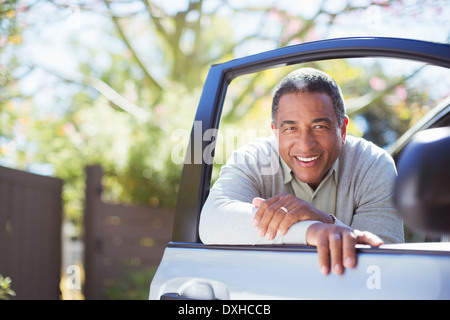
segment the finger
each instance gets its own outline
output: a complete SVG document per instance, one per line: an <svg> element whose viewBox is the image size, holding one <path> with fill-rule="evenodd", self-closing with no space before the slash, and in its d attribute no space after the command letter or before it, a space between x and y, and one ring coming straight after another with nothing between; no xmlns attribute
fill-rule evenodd
<svg viewBox="0 0 450 320"><path fill-rule="evenodd" d="M319 269L321 273L326 275L330 272L329 265L329 254L330 254L328 238L326 237L321 237L318 241L316 245L317 250L318 254Z"/></svg>
<svg viewBox="0 0 450 320"><path fill-rule="evenodd" d="M278 232L281 236L285 235L290 227L295 223L299 221L298 217L297 216L294 211L295 211L295 208L291 208L293 209L287 209L286 215L283 218L278 227Z"/></svg>
<svg viewBox="0 0 450 320"><path fill-rule="evenodd" d="M258 225L259 233L262 236L266 235L266 233L270 224L275 217L275 223L277 223L277 227L283 216L286 214L285 211L279 209L282 207L282 203L280 201L276 201L267 207L266 208L263 215L260 220Z"/></svg>
<svg viewBox="0 0 450 320"><path fill-rule="evenodd" d="M255 208L259 208L262 203L263 201L264 203L265 199L259 197L255 197L252 201L252 203Z"/></svg>
<svg viewBox="0 0 450 320"><path fill-rule="evenodd" d="M368 244L372 246L379 246L383 244L383 240L371 232L365 231L354 230L354 232L357 238L357 243L360 244Z"/></svg>
<svg viewBox="0 0 450 320"><path fill-rule="evenodd" d="M252 200L259 204L258 208L253 218L253 224L255 227L259 226L260 221L264 215L265 211L268 207L270 205L274 202L276 201L273 197L260 202L259 201L254 199L263 199L261 198L255 198Z"/></svg>
<svg viewBox="0 0 450 320"><path fill-rule="evenodd" d="M344 270L342 260L342 237L340 233L334 232L329 234L329 242L330 252L331 262L331 266L333 273L338 274L342 274Z"/></svg>
<svg viewBox="0 0 450 320"><path fill-rule="evenodd" d="M356 249L355 247L357 242L356 235L354 232L350 232L345 233L343 237L343 261L344 267L349 268L353 268L356 264Z"/></svg>
<svg viewBox="0 0 450 320"><path fill-rule="evenodd" d="M276 210L267 228L266 234L266 238L269 240L273 239L279 228L281 222L284 221L288 211L285 207L282 206Z"/></svg>

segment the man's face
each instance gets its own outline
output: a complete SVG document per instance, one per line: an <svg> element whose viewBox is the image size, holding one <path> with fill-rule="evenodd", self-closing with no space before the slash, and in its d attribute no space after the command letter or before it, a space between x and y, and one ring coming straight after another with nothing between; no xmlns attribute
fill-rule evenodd
<svg viewBox="0 0 450 320"><path fill-rule="evenodd" d="M339 155L345 140L348 121L347 117L340 128L330 97L324 93L294 93L283 95L279 101L276 122L276 128L272 125L275 134L279 139L279 151L281 156L285 162L295 174L300 181L307 183L314 189L318 186Z"/></svg>

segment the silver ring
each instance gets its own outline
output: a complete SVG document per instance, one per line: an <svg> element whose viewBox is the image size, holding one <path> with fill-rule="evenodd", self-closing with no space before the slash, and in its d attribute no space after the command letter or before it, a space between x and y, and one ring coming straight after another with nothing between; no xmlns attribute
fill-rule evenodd
<svg viewBox="0 0 450 320"><path fill-rule="evenodd" d="M331 236L334 240L339 241L341 241L341 235L338 233L333 233Z"/></svg>
<svg viewBox="0 0 450 320"><path fill-rule="evenodd" d="M283 206L279 208L284 211L285 211L286 215L288 213L288 209Z"/></svg>

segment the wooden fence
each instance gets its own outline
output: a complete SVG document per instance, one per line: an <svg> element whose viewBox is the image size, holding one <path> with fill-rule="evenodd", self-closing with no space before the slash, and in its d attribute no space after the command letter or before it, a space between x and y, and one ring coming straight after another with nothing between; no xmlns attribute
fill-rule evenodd
<svg viewBox="0 0 450 320"><path fill-rule="evenodd" d="M86 203L84 219L85 237L85 276L84 295L87 300L113 298L107 296L106 292L117 283L118 279L123 278L127 272L138 272L151 267L157 267L162 257L164 250L171 238L174 214L173 209L163 209L144 206L131 206L120 204L111 204L103 202L101 198L102 188L102 170L100 166L91 166L86 169L87 176L86 187ZM145 278L142 284L147 293L147 298L151 278Z"/></svg>
<svg viewBox="0 0 450 320"><path fill-rule="evenodd" d="M16 295L13 299L29 300L34 299L56 299L60 298L61 237L62 205L61 195L63 182L59 179L34 174L8 168L0 167L0 275L9 276L12 280L11 288L15 291Z"/></svg>

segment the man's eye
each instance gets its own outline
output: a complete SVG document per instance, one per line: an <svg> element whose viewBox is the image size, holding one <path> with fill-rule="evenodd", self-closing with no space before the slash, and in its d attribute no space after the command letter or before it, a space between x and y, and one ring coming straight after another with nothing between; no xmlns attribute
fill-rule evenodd
<svg viewBox="0 0 450 320"><path fill-rule="evenodd" d="M324 125L316 125L315 124L314 129L325 129L328 128Z"/></svg>

